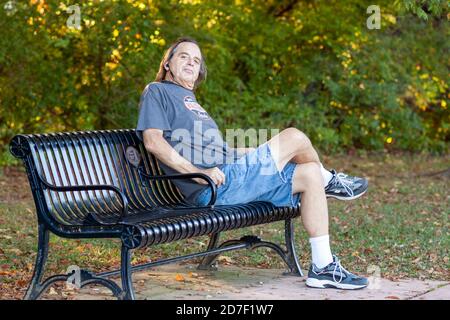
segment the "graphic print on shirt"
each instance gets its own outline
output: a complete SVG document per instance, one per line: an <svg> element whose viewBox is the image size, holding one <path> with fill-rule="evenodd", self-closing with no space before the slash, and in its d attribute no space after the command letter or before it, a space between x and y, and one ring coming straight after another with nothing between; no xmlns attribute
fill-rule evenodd
<svg viewBox="0 0 450 320"><path fill-rule="evenodd" d="M210 118L207 112L190 96L185 96L184 99L184 103L185 107L195 114L200 118L205 120L210 119Z"/></svg>

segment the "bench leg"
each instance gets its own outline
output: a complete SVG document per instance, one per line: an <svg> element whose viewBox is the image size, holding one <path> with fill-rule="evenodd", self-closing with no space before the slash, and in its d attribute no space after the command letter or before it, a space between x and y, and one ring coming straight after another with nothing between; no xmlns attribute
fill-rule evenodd
<svg viewBox="0 0 450 320"><path fill-rule="evenodd" d="M303 273L296 252L294 244L294 224L291 218L290 219L285 220L285 238L287 253L286 251L287 257L287 263L290 270L284 275L292 275L303 276Z"/></svg>
<svg viewBox="0 0 450 320"><path fill-rule="evenodd" d="M49 239L49 232L47 228L42 224L38 224L38 250L32 279L24 297L25 300L34 300L38 298L41 292L41 285L40 285L44 271L48 255Z"/></svg>
<svg viewBox="0 0 450 320"><path fill-rule="evenodd" d="M217 271L217 266L213 264L218 255L207 255L209 256L205 256L197 267L198 271L199 270ZM220 233L214 233L210 235L210 240L208 245L207 250L209 250L217 248L219 240L219 237Z"/></svg>
<svg viewBox="0 0 450 320"><path fill-rule="evenodd" d="M135 300L135 295L132 281L131 258L132 253L130 249L123 245L122 244L121 255L121 269L122 289L123 291L122 295L122 299L127 300Z"/></svg>
<svg viewBox="0 0 450 320"><path fill-rule="evenodd" d="M33 276L23 300L37 300L53 283L60 281L70 281L73 277L74 273L59 275L55 275L48 278L42 283L42 280L48 255L49 243L49 230L43 225L39 223L38 230L38 251ZM113 295L119 298L122 291L113 281L99 277L94 274L84 270L79 270L80 280L80 288L81 288L89 284L100 284L108 288L112 291Z"/></svg>
<svg viewBox="0 0 450 320"><path fill-rule="evenodd" d="M279 254L288 267L288 272L283 273L285 275L304 276L296 253L294 242L294 225L292 219L287 219L285 222L285 238L286 250L283 250L279 245L269 242L263 241L257 237L253 236L245 236L238 240L230 240L218 245L219 237L219 233L212 234L210 240L208 247L208 250L244 243L248 243L248 248L253 249L261 247L267 247L272 249ZM196 268L200 270L217 270L217 266L212 266L213 263L220 254L213 254L204 257L201 263Z"/></svg>

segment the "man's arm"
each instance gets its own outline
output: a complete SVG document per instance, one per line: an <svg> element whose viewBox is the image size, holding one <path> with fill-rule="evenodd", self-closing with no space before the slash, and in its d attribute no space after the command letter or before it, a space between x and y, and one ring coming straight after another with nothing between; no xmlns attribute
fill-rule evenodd
<svg viewBox="0 0 450 320"><path fill-rule="evenodd" d="M209 176L213 180L215 184L219 186L225 182L225 176L221 170L216 167L208 169L199 169L183 157L164 139L162 130L156 129L146 129L143 133L143 139L145 148L166 165L181 173L203 173ZM193 180L201 184L208 184L204 179L194 178Z"/></svg>

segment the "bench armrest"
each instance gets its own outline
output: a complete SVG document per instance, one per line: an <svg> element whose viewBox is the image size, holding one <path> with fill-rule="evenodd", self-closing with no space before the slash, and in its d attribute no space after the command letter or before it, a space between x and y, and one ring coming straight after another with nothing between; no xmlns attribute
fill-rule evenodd
<svg viewBox="0 0 450 320"><path fill-rule="evenodd" d="M143 178L151 180L175 180L196 178L200 178L206 181L211 190L211 198L209 202L206 206L209 206L213 207L216 201L217 193L217 188L211 178L205 174L201 173L176 174L170 175L150 175L144 172L139 167L138 172L142 180Z"/></svg>
<svg viewBox="0 0 450 320"><path fill-rule="evenodd" d="M44 186L44 187L49 189L53 191L63 192L80 191L86 191L105 190L112 191L119 195L120 200L122 204L122 208L121 217L116 223L108 222L104 221L97 215L93 213L89 213L94 220L101 224L105 225L109 225L118 223L125 218L128 214L128 201L126 197L120 189L115 186L109 185L98 184L94 185L87 185L65 186L57 186L52 184L48 182L40 175L38 175L39 180Z"/></svg>

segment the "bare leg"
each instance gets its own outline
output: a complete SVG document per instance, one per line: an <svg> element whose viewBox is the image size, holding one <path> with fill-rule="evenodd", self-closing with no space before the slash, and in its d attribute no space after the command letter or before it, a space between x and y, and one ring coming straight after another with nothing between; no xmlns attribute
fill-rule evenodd
<svg viewBox="0 0 450 320"><path fill-rule="evenodd" d="M333 287L343 289L360 289L368 286L368 280L364 278L352 274L340 266L339 261L332 255L328 233L328 212L327 205L319 163L311 162L310 163L298 164L295 171L293 179L293 193L302 192L301 217L304 226L310 237L312 257L312 273L308 274L306 285L310 287L321 288ZM326 267L329 274L334 269L331 275L319 274L313 271ZM336 275L341 277L336 281ZM344 277L341 276L344 272Z"/></svg>
<svg viewBox="0 0 450 320"><path fill-rule="evenodd" d="M305 135L295 128L290 128L283 131L268 142L273 157L279 170L281 170L289 161L297 164L292 183L292 194L302 193L301 204L301 220L310 238L313 265L319 268L324 268L328 266L336 269L339 265L335 257L332 256L329 240L329 226L327 201L324 188L324 179L321 172L322 168L317 153L312 146L311 142ZM329 286L342 289L358 289L366 287L368 283L367 279L352 274L341 267L339 273L344 272L346 276L343 282L336 280L334 270L332 276L320 275L312 273L308 278L306 282L307 286L319 288L325 288Z"/></svg>
<svg viewBox="0 0 450 320"><path fill-rule="evenodd" d="M301 219L306 231L310 237L317 237L328 234L328 229L329 225L328 218L328 210L326 197L324 189L323 178L318 164L314 162L297 165L293 179L293 194L302 193L301 206Z"/></svg>
<svg viewBox="0 0 450 320"><path fill-rule="evenodd" d="M324 183L320 168L320 161L318 155L307 136L297 129L293 128L289 128L284 130L279 134L268 141L269 146L273 157L280 172L289 161L297 163L298 165L293 178L293 193L302 193L301 215L304 226L310 237L316 237L328 234L328 210L326 197L324 189Z"/></svg>
<svg viewBox="0 0 450 320"><path fill-rule="evenodd" d="M281 171L288 162L299 164L311 163L315 163L319 165L325 185L331 184L327 191L326 196L340 200L353 200L362 196L368 190L368 183L366 179L342 174L330 171L323 168L318 155L311 142L307 136L296 128L287 128L267 142L270 147L272 155L276 163L278 171ZM329 182L334 179L332 184Z"/></svg>
<svg viewBox="0 0 450 320"><path fill-rule="evenodd" d="M281 171L288 162L293 162L299 164L311 162L320 163L319 157L311 142L307 136L296 128L289 128L284 130L267 142L270 147L272 155L276 163L278 170Z"/></svg>

